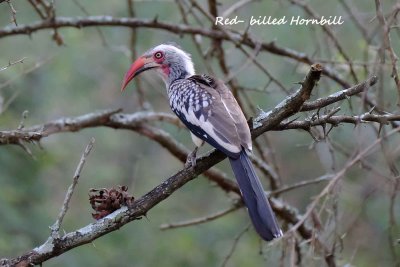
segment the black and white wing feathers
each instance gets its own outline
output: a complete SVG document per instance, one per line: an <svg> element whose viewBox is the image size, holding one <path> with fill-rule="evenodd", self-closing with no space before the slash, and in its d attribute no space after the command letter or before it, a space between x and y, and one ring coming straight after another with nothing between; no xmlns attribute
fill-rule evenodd
<svg viewBox="0 0 400 267"><path fill-rule="evenodd" d="M234 158L238 157L243 148L247 150L251 150L251 138L250 131L245 118L238 104L230 91L223 82L206 75L194 75L186 79L181 79L176 81L171 84L168 91L171 108L193 134L220 150L230 157Z"/></svg>

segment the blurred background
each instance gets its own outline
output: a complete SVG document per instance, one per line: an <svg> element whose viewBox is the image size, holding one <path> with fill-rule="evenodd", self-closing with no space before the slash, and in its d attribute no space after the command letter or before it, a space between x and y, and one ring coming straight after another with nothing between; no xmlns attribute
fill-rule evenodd
<svg viewBox="0 0 400 267"><path fill-rule="evenodd" d="M191 54L198 73L213 73L222 79L227 78L216 56L204 57L212 47L212 40L203 36L180 35L153 28L136 28L136 41L132 42L132 29L125 27L89 27L80 29L62 28L58 30L62 43L55 41L52 30L43 30L27 35L16 35L0 38L0 68L23 58L23 63L15 64L0 72L0 130L16 130L26 109L29 113L24 123L27 127L63 117L76 116L102 109L121 108L127 113L146 109L171 113L168 104L164 84L149 72L140 76L144 97L138 97L137 84L132 84L124 93L120 93L120 84L134 57L132 45L137 56L159 43L174 41ZM183 167L182 163L156 143L131 131L98 127L77 132L56 134L45 138L38 144L28 144L32 156L16 145L1 145L0 153L0 257L15 257L44 242L50 233L49 226L54 223L81 155L91 137L97 139L83 171L62 227L67 233L93 222L88 197L88 189L126 185L137 199ZM146 218L136 221L87 245L79 247L46 262L46 266L221 266L232 248L235 238L249 223L247 212L241 209L214 221L185 228L161 231L160 224L202 217L229 207L234 196L227 194L204 177L199 177L186 185L150 211ZM398 165L399 136L389 138L361 163L349 170L320 208L324 227L321 237L336 241L335 250L338 266L395 266L400 246L392 243L400 238L397 222L400 218L399 204L395 197L394 177L388 166L384 151L391 155L394 163ZM317 143L308 132L300 130L268 132L262 144L268 158L284 186L341 170L354 151L358 151L376 140L378 124L341 124L333 129L325 140L320 126L312 131ZM396 89L392 82L390 65L375 66L382 41L374 1L346 0L331 1L311 0L305 3L323 16L342 16L344 24L330 27L354 65L354 71L360 82L375 72L383 82L370 89L371 96L388 112L398 112ZM299 86L294 83L302 81L310 65L261 50L256 58L282 86L269 82L269 78L254 64L243 64L248 58L230 42L222 42L227 67L235 76L248 116L255 117L260 109L268 111ZM236 31L247 31L259 41L270 42L306 54L315 61L330 67L351 85L357 84L349 72L349 65L320 26L261 25L248 27L245 23L226 27ZM177 24L185 24L178 6L186 10L188 22L193 27L211 28L211 24L190 1L166 1L133 1L134 17L141 19L150 19ZM284 242L262 243L251 227L240 239L226 266L279 266ZM56 16L72 17L92 15L107 15L115 17L130 17L128 1L78 0L74 1L55 1ZM296 15L306 18L310 15L294 1L249 1L230 15L248 20L253 16L291 17ZM303 213L310 202L325 186L324 182L283 193L280 198ZM16 11L17 25L30 24L41 19L28 1L10 1ZM369 110L358 96L334 105L342 108L339 114L356 115ZM344 88L324 75L311 98L326 96ZM193 146L188 131L165 123L156 123L191 150ZM308 242L300 241L304 255L301 266L323 266L325 262L308 247ZM13 27L12 13L6 1L0 4L0 28ZM388 20L398 21L393 9L396 0L386 0L381 3ZM220 1L218 12L222 13L242 1ZM392 31L392 46L399 55L399 26ZM233 178L230 168L225 161L216 166ZM208 1L198 1L200 6L208 11ZM267 179L261 175L265 188L269 191ZM361 24L361 28L351 15L351 11ZM298 115L303 119L314 112ZM370 38L367 43L362 27ZM212 149L207 145L200 153ZM385 125L384 132L391 127Z"/></svg>

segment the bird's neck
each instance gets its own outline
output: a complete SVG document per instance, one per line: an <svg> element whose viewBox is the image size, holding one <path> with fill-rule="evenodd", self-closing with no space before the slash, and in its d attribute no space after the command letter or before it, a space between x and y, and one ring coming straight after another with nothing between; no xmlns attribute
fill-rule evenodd
<svg viewBox="0 0 400 267"><path fill-rule="evenodd" d="M185 79L195 74L194 68L192 62L188 60L183 60L175 64L171 64L164 69L162 70L164 75L163 74L163 79L165 83L167 88L175 81L181 79Z"/></svg>
<svg viewBox="0 0 400 267"><path fill-rule="evenodd" d="M186 70L182 69L172 69L171 68L170 73L167 77L167 80L165 81L167 88L171 85L174 81L182 79L185 79L193 75L195 73L190 73Z"/></svg>

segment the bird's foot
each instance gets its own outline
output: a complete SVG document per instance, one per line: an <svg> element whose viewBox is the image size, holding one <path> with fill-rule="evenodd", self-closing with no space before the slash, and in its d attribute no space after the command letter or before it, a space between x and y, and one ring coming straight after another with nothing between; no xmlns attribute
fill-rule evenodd
<svg viewBox="0 0 400 267"><path fill-rule="evenodd" d="M198 148L197 146L187 157L186 161L184 166L186 167L184 168L195 167L196 165L196 156Z"/></svg>

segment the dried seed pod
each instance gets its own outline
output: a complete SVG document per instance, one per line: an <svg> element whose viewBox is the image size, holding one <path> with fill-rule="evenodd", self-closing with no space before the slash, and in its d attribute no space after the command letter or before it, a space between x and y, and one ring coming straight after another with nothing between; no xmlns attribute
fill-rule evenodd
<svg viewBox="0 0 400 267"><path fill-rule="evenodd" d="M98 220L108 215L123 206L127 206L130 207L134 201L134 197L127 193L128 187L126 186L118 186L117 188L113 187L109 189L105 188L97 189L93 189L93 188L89 190L89 201L95 213L92 214L92 217L97 220Z"/></svg>

